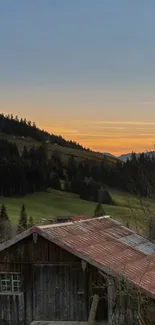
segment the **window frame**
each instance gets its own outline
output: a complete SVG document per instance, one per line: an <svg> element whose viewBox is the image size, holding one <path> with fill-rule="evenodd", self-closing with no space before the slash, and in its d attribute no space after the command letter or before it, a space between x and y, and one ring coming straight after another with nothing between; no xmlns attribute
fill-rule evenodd
<svg viewBox="0 0 155 325"><path fill-rule="evenodd" d="M19 272L3 272L1 273L0 274L0 295L17 295L21 294L21 273ZM9 291L8 289L7 291L7 287L10 287Z"/></svg>

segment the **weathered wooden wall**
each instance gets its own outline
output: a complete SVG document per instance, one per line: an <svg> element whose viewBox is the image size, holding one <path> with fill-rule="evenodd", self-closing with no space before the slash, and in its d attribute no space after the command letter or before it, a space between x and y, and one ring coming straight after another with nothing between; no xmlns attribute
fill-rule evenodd
<svg viewBox="0 0 155 325"><path fill-rule="evenodd" d="M33 319L36 320L43 320L47 321L49 320L53 321L54 320L59 321L63 320L74 321L87 321L87 313L85 297L84 288L83 275L83 271L79 267L65 266L46 266L44 265L40 266L36 265L34 268L34 284L33 288L34 292L34 303L33 308L34 312Z"/></svg>
<svg viewBox="0 0 155 325"><path fill-rule="evenodd" d="M24 309L24 303L23 305L24 298L23 294L19 295L0 295L0 324L18 325L23 324L23 319L25 318ZM4 319L6 323L3 323Z"/></svg>
<svg viewBox="0 0 155 325"><path fill-rule="evenodd" d="M42 236L38 236L38 240L36 244L33 241L33 236L30 236L26 238L5 250L1 252L0 253L0 271L3 271L3 263L5 263L5 269L7 264L9 269L10 265L12 269L11 263L16 263L16 265L19 263L25 263L46 262L78 262L79 260L77 257L72 254L69 253L58 246L41 237Z"/></svg>
<svg viewBox="0 0 155 325"><path fill-rule="evenodd" d="M78 258L39 236L36 245L33 241L33 237L31 236L20 242L0 253L0 272L21 272L23 280L22 283L22 294L10 295L0 294L0 319L4 319L7 320L9 325L17 325L22 324L22 316L28 325L33 320L71 320L83 321L87 320L88 312L88 305L87 307L88 298L86 292L86 276L81 267L81 262ZM5 303L5 310L4 307L4 301ZM20 297L22 297L21 302Z"/></svg>

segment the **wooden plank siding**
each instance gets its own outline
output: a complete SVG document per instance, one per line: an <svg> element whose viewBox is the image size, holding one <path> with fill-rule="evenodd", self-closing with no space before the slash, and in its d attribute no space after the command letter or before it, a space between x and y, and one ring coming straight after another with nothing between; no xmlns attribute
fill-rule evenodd
<svg viewBox="0 0 155 325"><path fill-rule="evenodd" d="M29 324L34 320L51 320L86 321L88 316L88 308L87 304L88 298L85 289L87 288L86 281L87 277L81 267L81 260L75 256L43 238L39 236L37 243L33 243L33 236L30 236L3 251L0 252L0 273L20 272L22 276L22 293L9 295L0 294L0 319L3 319L7 321L9 325L21 325L25 320L25 324Z"/></svg>
<svg viewBox="0 0 155 325"><path fill-rule="evenodd" d="M77 257L45 239L38 235L38 239L37 243L33 243L33 236L31 235L7 249L0 252L0 268L2 268L2 264L5 263L5 268L7 263L13 263L15 262L16 264L21 263L28 263L43 262L41 263L48 262L77 262L81 261Z"/></svg>
<svg viewBox="0 0 155 325"><path fill-rule="evenodd" d="M23 294L17 295L7 295L3 294L5 295L0 295L0 324L3 324L4 319L6 323L4 324L14 325L18 325L23 324L24 316L24 302L23 304L24 299Z"/></svg>
<svg viewBox="0 0 155 325"><path fill-rule="evenodd" d="M83 271L80 259L38 235L38 243L34 243L32 235L0 252L0 273L20 272L22 277L22 290L21 294L15 294L9 295L0 294L0 319L6 320L8 325L23 325L23 322L27 325L33 321L87 321L93 294L97 292L93 288L93 283L99 283L99 274L95 267L88 265Z"/></svg>
<svg viewBox="0 0 155 325"><path fill-rule="evenodd" d="M84 293L83 282L83 271L77 267L63 266L41 266L35 265L34 268L34 310L33 319L38 321L41 320L49 321L47 320L63 321L67 320L72 321L87 321L87 311Z"/></svg>

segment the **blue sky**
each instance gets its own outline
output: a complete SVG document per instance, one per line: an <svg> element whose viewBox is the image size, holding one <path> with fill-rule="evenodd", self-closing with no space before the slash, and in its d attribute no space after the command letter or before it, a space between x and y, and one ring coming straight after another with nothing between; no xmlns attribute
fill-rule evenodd
<svg viewBox="0 0 155 325"><path fill-rule="evenodd" d="M64 0L0 0L0 38L1 42L0 59L0 99L1 111L14 113L36 121L40 126L83 143L97 150L117 152L146 149L154 144L155 137L154 127L150 125L150 122L155 124L155 40L154 36L155 24L154 14L155 10L155 0L149 0ZM132 125L132 120L138 124Z"/></svg>

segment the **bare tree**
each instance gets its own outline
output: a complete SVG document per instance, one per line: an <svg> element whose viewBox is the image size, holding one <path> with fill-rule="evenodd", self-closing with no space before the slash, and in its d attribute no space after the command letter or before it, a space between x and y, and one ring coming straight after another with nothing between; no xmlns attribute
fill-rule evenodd
<svg viewBox="0 0 155 325"><path fill-rule="evenodd" d="M105 287L104 294L105 294L104 298L108 301L109 316L108 323L110 325L155 325L155 307L154 309L155 304L153 300L148 296L142 292L138 286L136 287L130 283L123 277L115 277L109 276L100 271L98 272L103 276L103 281L98 282L98 286L103 288L103 286ZM144 270L144 277L146 270ZM103 299L100 296L99 299Z"/></svg>

